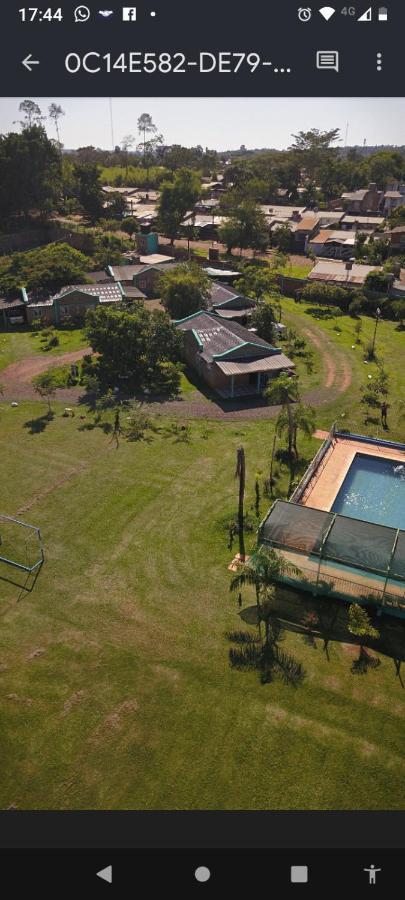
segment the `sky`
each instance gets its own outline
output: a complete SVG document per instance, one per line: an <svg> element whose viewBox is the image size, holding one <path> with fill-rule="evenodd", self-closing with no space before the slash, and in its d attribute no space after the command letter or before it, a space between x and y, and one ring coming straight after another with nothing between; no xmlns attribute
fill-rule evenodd
<svg viewBox="0 0 405 900"><path fill-rule="evenodd" d="M51 102L61 103L66 114L60 123L62 143L69 149L90 145L106 149L112 149L112 136L115 144L120 144L125 135L136 134L137 119L144 112L150 113L166 144L199 145L218 150L238 149L243 143L248 148L271 148L282 149L291 145L291 134L314 127L324 130L340 127L343 147L349 122L347 145L377 145L384 144L405 145L405 99L328 99L324 98L298 99L293 98L227 99L222 98L196 99L114 98L112 102L114 135L111 129L109 98L51 98L34 98L45 114ZM0 134L16 129L15 121L19 118L18 107L22 98L2 98L0 102ZM49 136L55 136L52 123L48 121L46 125Z"/></svg>

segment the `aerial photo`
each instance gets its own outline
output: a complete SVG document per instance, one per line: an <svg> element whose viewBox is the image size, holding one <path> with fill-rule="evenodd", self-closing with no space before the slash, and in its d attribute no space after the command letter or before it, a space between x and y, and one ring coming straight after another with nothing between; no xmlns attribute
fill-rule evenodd
<svg viewBox="0 0 405 900"><path fill-rule="evenodd" d="M0 99L0 444L3 469L0 510L0 808L8 810L261 810L404 809L405 742L405 100L233 100L75 99L51 97Z"/></svg>

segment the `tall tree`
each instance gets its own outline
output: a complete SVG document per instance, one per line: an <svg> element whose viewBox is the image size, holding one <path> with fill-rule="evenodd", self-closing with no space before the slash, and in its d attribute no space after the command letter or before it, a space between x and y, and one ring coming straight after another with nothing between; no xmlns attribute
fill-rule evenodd
<svg viewBox="0 0 405 900"><path fill-rule="evenodd" d="M292 423L292 443L295 459L299 459L299 454L297 445L298 433L301 430L306 436L311 437L315 430L316 425L315 416L315 411L311 406L301 403L297 403L291 409L291 420L286 411L284 411L280 414L278 422L278 427L281 434L284 430L288 433Z"/></svg>
<svg viewBox="0 0 405 900"><path fill-rule="evenodd" d="M61 105L53 103L49 106L48 113L49 118L53 121L56 131L57 137L57 141L60 148L62 147L60 132L59 124L59 120L66 114Z"/></svg>
<svg viewBox="0 0 405 900"><path fill-rule="evenodd" d="M259 206L253 202L248 200L242 202L232 216L219 228L219 239L225 243L229 251L236 247L240 249L241 256L244 249L251 249L255 252L263 252L267 249L269 242L269 231L267 221L265 215Z"/></svg>
<svg viewBox="0 0 405 900"><path fill-rule="evenodd" d="M93 223L103 216L102 196L100 180L100 172L96 163L75 164L73 174L76 185L76 195L84 211Z"/></svg>
<svg viewBox="0 0 405 900"><path fill-rule="evenodd" d="M264 395L268 403L281 406L286 416L288 425L288 451L291 458L294 454L294 441L295 429L292 405L298 398L298 386L297 379L286 374L287 373L283 373L269 383L264 393Z"/></svg>
<svg viewBox="0 0 405 900"><path fill-rule="evenodd" d="M159 280L159 290L162 303L172 319L182 319L196 312L207 308L212 286L210 280L203 270L197 264L184 264L176 267L171 271L163 272Z"/></svg>
<svg viewBox="0 0 405 900"><path fill-rule="evenodd" d="M239 556L240 562L245 563L246 557L244 535L244 508L245 486L246 473L245 452L243 447L239 447L237 450L237 463L235 476L239 479L238 519Z"/></svg>
<svg viewBox="0 0 405 900"><path fill-rule="evenodd" d="M154 123L150 114L144 113L138 119L137 126L139 135L142 137L142 143L139 145L143 155L143 165L147 172L147 180L149 183L149 172L150 166L158 146L163 143L163 136L158 133L157 127Z"/></svg>
<svg viewBox="0 0 405 900"><path fill-rule="evenodd" d="M170 240L173 246L179 227L187 212L193 209L201 190L201 183L196 173L189 169L185 168L180 170L175 174L173 182L167 182L162 185L161 194L158 210L158 216L159 228Z"/></svg>
<svg viewBox="0 0 405 900"><path fill-rule="evenodd" d="M128 135L124 136L122 140L122 151L124 155L125 163L125 178L128 179L129 159L129 153L130 149L134 146L135 142L135 137L129 133Z"/></svg>
<svg viewBox="0 0 405 900"><path fill-rule="evenodd" d="M23 128L30 128L34 125L39 125L45 119L39 106L34 100L26 99L19 104L19 112L23 115L23 119L21 122Z"/></svg>
<svg viewBox="0 0 405 900"><path fill-rule="evenodd" d="M61 194L62 178L61 155L53 143L48 139L43 126L34 124L30 128L27 124L21 134L13 133L0 136L0 205L3 222L7 219L21 214L28 218L31 211L38 212L45 217L58 202Z"/></svg>

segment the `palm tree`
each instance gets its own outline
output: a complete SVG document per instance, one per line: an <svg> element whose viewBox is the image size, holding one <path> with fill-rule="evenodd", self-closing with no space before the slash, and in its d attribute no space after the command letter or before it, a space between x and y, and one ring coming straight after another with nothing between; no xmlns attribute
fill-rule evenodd
<svg viewBox="0 0 405 900"><path fill-rule="evenodd" d="M238 591L247 586L253 586L256 591L256 599L258 611L259 624L261 619L265 618L271 602L274 596L274 590L279 581L280 577L286 574L299 574L299 569L288 562L272 548L261 546L239 570L231 580L230 589L232 593Z"/></svg>
<svg viewBox="0 0 405 900"><path fill-rule="evenodd" d="M299 402L292 410L291 414L292 418L292 425L293 433L292 442L295 459L298 460L299 456L297 445L297 439L298 431L302 431L307 436L312 437L316 427L315 416L315 410L310 406ZM278 428L281 433L289 429L290 425L290 420L286 414L282 412L278 421Z"/></svg>
<svg viewBox="0 0 405 900"><path fill-rule="evenodd" d="M294 422L292 408L292 404L298 400L298 383L296 379L291 377L285 373L283 373L269 383L264 393L265 398L270 405L281 405L284 412L287 418L288 426L288 451L291 457L293 455L294 437Z"/></svg>
<svg viewBox="0 0 405 900"><path fill-rule="evenodd" d="M244 523L244 507L245 485L245 475L246 469L244 448L240 447L237 451L237 463L235 477L239 477L239 492L238 515L239 552L239 556L240 562L245 563Z"/></svg>

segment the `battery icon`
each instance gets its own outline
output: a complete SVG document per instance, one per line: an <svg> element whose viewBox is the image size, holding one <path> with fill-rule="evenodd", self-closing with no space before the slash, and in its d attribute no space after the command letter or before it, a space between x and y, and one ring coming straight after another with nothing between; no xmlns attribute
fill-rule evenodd
<svg viewBox="0 0 405 900"><path fill-rule="evenodd" d="M382 22L387 22L388 20L388 9L385 7L380 7L378 11L378 20Z"/></svg>

